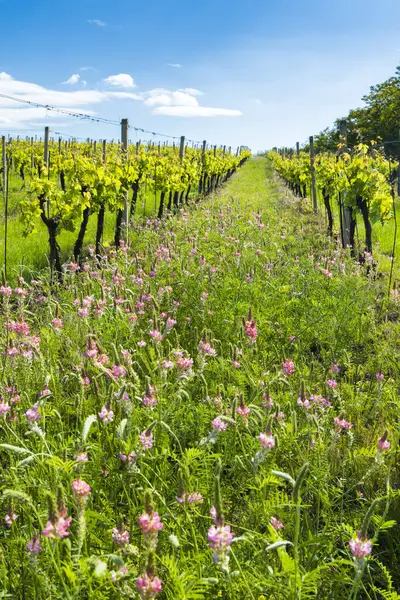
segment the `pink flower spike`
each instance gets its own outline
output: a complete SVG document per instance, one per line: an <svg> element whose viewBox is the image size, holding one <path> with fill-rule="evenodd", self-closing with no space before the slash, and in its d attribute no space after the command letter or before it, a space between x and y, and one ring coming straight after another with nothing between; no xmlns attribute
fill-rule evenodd
<svg viewBox="0 0 400 600"><path fill-rule="evenodd" d="M286 359L283 364L282 369L283 373L287 376L288 376L292 375L295 371L295 366L292 360L288 359Z"/></svg>
<svg viewBox="0 0 400 600"><path fill-rule="evenodd" d="M121 527L119 529L115 528L113 528L112 533L113 540L117 546L122 547L128 544L130 540L130 536L129 531L123 529L125 528Z"/></svg>
<svg viewBox="0 0 400 600"><path fill-rule="evenodd" d="M221 418L222 417L217 417L212 421L212 425L213 429L221 431L223 431L227 429L227 423L224 422Z"/></svg>
<svg viewBox="0 0 400 600"><path fill-rule="evenodd" d="M52 538L56 537L54 535L54 532L55 528L53 524L49 519L46 524L45 528L41 533L41 535L47 537Z"/></svg>
<svg viewBox="0 0 400 600"><path fill-rule="evenodd" d="M385 432L383 436L379 439L378 444L378 450L382 452L387 451L389 450L391 445L389 441L387 439L387 432Z"/></svg>
<svg viewBox="0 0 400 600"><path fill-rule="evenodd" d="M271 517L270 522L272 527L276 530L283 529L284 527L284 526L278 517Z"/></svg>
<svg viewBox="0 0 400 600"><path fill-rule="evenodd" d="M114 417L114 413L111 409L106 407L107 406L103 406L100 413L98 413L99 419L104 423L108 423L113 421Z"/></svg>
<svg viewBox="0 0 400 600"><path fill-rule="evenodd" d="M157 532L163 529L163 524L160 519L158 512L153 512L150 514L144 513L138 518L138 523L141 528L143 535L149 535L153 533L153 532Z"/></svg>
<svg viewBox="0 0 400 600"><path fill-rule="evenodd" d="M90 494L91 490L91 488L89 484L88 484L83 480L79 478L75 480L71 483L74 492L77 496L86 497Z"/></svg>
<svg viewBox="0 0 400 600"><path fill-rule="evenodd" d="M351 552L356 559L363 560L367 555L371 554L372 549L372 545L371 541L362 536L359 532L354 539L349 540L349 545Z"/></svg>
<svg viewBox="0 0 400 600"><path fill-rule="evenodd" d="M32 539L27 543L26 547L26 551L34 556L38 554L42 549L38 535L34 535Z"/></svg>
<svg viewBox="0 0 400 600"><path fill-rule="evenodd" d="M275 447L275 442L274 438L271 433L266 434L264 433L260 433L259 436L259 440L262 447L266 449L271 449Z"/></svg>

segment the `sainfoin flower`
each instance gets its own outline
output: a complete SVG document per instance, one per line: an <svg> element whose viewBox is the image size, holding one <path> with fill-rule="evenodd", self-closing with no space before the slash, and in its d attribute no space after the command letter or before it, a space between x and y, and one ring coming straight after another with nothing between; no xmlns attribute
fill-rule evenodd
<svg viewBox="0 0 400 600"><path fill-rule="evenodd" d="M387 439L387 432L385 432L383 436L378 440L378 450L382 452L389 450L391 445L389 441Z"/></svg>
<svg viewBox="0 0 400 600"><path fill-rule="evenodd" d="M262 447L266 449L270 449L274 448L275 444L274 436L270 433L260 433L259 436L259 440Z"/></svg>
<svg viewBox="0 0 400 600"><path fill-rule="evenodd" d="M258 331L256 323L254 319L250 319L250 320L245 321L245 329L246 335L249 339L250 343L253 344L256 342L258 335Z"/></svg>
<svg viewBox="0 0 400 600"><path fill-rule="evenodd" d="M114 413L111 409L106 406L103 406L101 410L98 414L100 420L104 423L108 423L113 421L114 417Z"/></svg>
<svg viewBox="0 0 400 600"><path fill-rule="evenodd" d="M339 417L334 417L334 422L335 426L338 431L343 430L348 430L352 428L353 424L350 422L345 420L344 416L340 415Z"/></svg>
<svg viewBox="0 0 400 600"><path fill-rule="evenodd" d="M293 374L295 371L295 366L292 360L288 359L286 359L283 364L282 369L283 373L288 376Z"/></svg>
<svg viewBox="0 0 400 600"><path fill-rule="evenodd" d="M217 417L212 421L212 425L213 429L221 431L223 431L227 429L227 423L224 422L221 418L222 417Z"/></svg>
<svg viewBox="0 0 400 600"><path fill-rule="evenodd" d="M142 403L144 406L152 408L157 405L157 399L155 395L155 389L153 385L150 385L142 398Z"/></svg>
<svg viewBox="0 0 400 600"><path fill-rule="evenodd" d="M363 560L367 555L371 554L372 549L372 545L371 541L362 536L361 533L357 533L357 535L349 541L349 545L351 552L356 559Z"/></svg>
<svg viewBox="0 0 400 600"><path fill-rule="evenodd" d="M152 448L153 446L153 436L151 431L150 429L142 432L139 436L139 441L144 451Z"/></svg>
<svg viewBox="0 0 400 600"><path fill-rule="evenodd" d="M153 512L150 514L144 513L139 517L138 522L141 528L143 534L147 534L153 531L158 531L163 529L163 525L157 512Z"/></svg>
<svg viewBox="0 0 400 600"><path fill-rule="evenodd" d="M33 555L37 555L42 549L40 542L39 536L35 535L34 535L32 539L27 543L26 550L29 553Z"/></svg>
<svg viewBox="0 0 400 600"><path fill-rule="evenodd" d="M236 408L236 412L245 419L247 419L248 415L251 413L251 409L248 407L244 405L240 405Z"/></svg>
<svg viewBox="0 0 400 600"><path fill-rule="evenodd" d="M79 478L75 480L71 483L73 490L76 495L82 497L86 497L90 494L91 490L91 488L89 484L88 484L83 480Z"/></svg>
<svg viewBox="0 0 400 600"><path fill-rule="evenodd" d="M125 376L126 374L126 369L121 365L114 364L111 370L111 372L112 374L115 379L118 379Z"/></svg>
<svg viewBox="0 0 400 600"><path fill-rule="evenodd" d="M40 414L38 410L38 406L36 404L26 411L24 416L31 422L40 420Z"/></svg>
<svg viewBox="0 0 400 600"><path fill-rule="evenodd" d="M158 329L154 329L149 332L149 336L152 338L155 343L159 343L163 340L163 336L160 331L156 330Z"/></svg>
<svg viewBox="0 0 400 600"><path fill-rule="evenodd" d="M136 581L137 588L142 599L143 600L149 600L155 597L162 589L162 580L155 576L151 577L146 572L143 576L139 577Z"/></svg>
<svg viewBox="0 0 400 600"><path fill-rule="evenodd" d="M270 520L271 526L276 530L283 529L284 527L284 526L280 520L279 518L273 516Z"/></svg>
<svg viewBox="0 0 400 600"><path fill-rule="evenodd" d="M113 528L112 531L112 538L116 545L122 547L128 544L129 544L130 538L129 531L126 530L122 527L118 528Z"/></svg>
<svg viewBox="0 0 400 600"><path fill-rule="evenodd" d="M198 346L198 350L201 354L209 356L214 356L214 358L217 354L216 350L212 347L210 343L205 340L201 340Z"/></svg>
<svg viewBox="0 0 400 600"><path fill-rule="evenodd" d="M4 520L5 522L8 527L11 527L12 523L19 517L11 511L8 513L6 513Z"/></svg>
<svg viewBox="0 0 400 600"><path fill-rule="evenodd" d="M219 565L226 570L228 569L229 557L228 555L234 535L231 531L230 526L221 524L222 525L212 525L208 531L208 535L209 547L214 551L213 554L214 563Z"/></svg>
<svg viewBox="0 0 400 600"><path fill-rule="evenodd" d="M69 528L73 517L64 518L63 516L60 516L54 525L49 519L46 524L45 529L40 534L46 537L53 538L57 537L61 539L70 535L70 532L68 532L68 528Z"/></svg>
<svg viewBox="0 0 400 600"><path fill-rule="evenodd" d="M180 497L176 497L177 502L182 505L186 503L187 504L199 504L203 503L203 496L199 493L195 492L191 493L189 493L183 492Z"/></svg>

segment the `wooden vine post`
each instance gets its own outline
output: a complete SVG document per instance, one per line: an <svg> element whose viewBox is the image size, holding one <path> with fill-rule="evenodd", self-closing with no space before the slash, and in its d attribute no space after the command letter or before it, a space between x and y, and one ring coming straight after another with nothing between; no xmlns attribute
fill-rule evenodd
<svg viewBox="0 0 400 600"><path fill-rule="evenodd" d="M123 155L126 161L128 157L128 119L124 118L121 122L121 143ZM128 192L126 192L125 197L124 213L123 218L125 224L127 241L128 241L129 212L128 207Z"/></svg>
<svg viewBox="0 0 400 600"><path fill-rule="evenodd" d="M309 139L310 147L310 160L311 182L311 194L313 206L314 214L317 214L317 196L316 189L315 166L315 158L314 143L314 139L311 135Z"/></svg>

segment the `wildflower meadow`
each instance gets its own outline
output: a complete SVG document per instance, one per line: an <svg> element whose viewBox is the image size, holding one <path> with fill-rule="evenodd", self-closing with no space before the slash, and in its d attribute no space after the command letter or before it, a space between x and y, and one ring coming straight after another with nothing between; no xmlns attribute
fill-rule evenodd
<svg viewBox="0 0 400 600"><path fill-rule="evenodd" d="M400 597L400 511L399 432L400 308L397 296L387 294L387 276L367 262L358 261L326 235L323 216L284 191L267 158L253 158L217 193L161 219L133 220L128 242L107 251L100 261L90 246L81 265L69 262L62 283L50 283L47 271L17 277L1 285L0 510L0 598L19 600L115 600L120 598L174 600L276 600L347 599L394 600Z"/></svg>

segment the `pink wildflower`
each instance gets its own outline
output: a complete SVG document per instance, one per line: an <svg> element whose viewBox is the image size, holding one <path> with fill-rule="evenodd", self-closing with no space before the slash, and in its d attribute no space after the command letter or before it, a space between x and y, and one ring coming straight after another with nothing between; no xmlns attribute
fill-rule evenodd
<svg viewBox="0 0 400 600"><path fill-rule="evenodd" d="M286 359L283 364L282 369L283 373L288 376L292 375L295 371L295 366L292 360L288 359Z"/></svg>
<svg viewBox="0 0 400 600"><path fill-rule="evenodd" d="M208 536L209 546L213 551L213 555L214 563L220 565L224 570L228 570L229 557L228 555L234 535L231 531L230 526L219 524L217 525L213 525L209 528L207 538Z"/></svg>
<svg viewBox="0 0 400 600"><path fill-rule="evenodd" d="M62 329L63 327L63 321L61 319L57 318L56 318L52 320L52 322L53 328L57 330L58 329Z"/></svg>
<svg viewBox="0 0 400 600"><path fill-rule="evenodd" d="M382 452L389 450L391 445L389 441L387 439L387 432L385 432L383 436L378 440L378 450Z"/></svg>
<svg viewBox="0 0 400 600"><path fill-rule="evenodd" d="M114 419L114 412L109 407L105 406L103 406L100 413L98 413L99 419L103 421L103 423L108 423L113 421Z"/></svg>
<svg viewBox="0 0 400 600"><path fill-rule="evenodd" d="M82 497L86 497L90 494L91 490L91 488L89 484L88 484L83 480L79 478L75 480L71 483L73 490L76 495Z"/></svg>
<svg viewBox="0 0 400 600"><path fill-rule="evenodd" d="M18 518L18 516L12 512L8 512L10 513L6 513L4 520L7 526L10 527L11 527L12 523Z"/></svg>
<svg viewBox="0 0 400 600"><path fill-rule="evenodd" d="M158 344L159 343L163 340L163 335L156 329L154 329L149 332L149 336L153 339L154 342Z"/></svg>
<svg viewBox="0 0 400 600"><path fill-rule="evenodd" d="M86 463L88 460L88 454L86 453L82 453L78 454L75 460L76 463Z"/></svg>
<svg viewBox="0 0 400 600"><path fill-rule="evenodd" d="M118 379L125 376L126 374L126 370L123 366L115 364L112 368L111 371L112 374L115 379Z"/></svg>
<svg viewBox="0 0 400 600"><path fill-rule="evenodd" d="M213 429L221 431L223 431L227 429L227 423L224 422L221 418L222 417L217 417L212 421L212 425Z"/></svg>
<svg viewBox="0 0 400 600"><path fill-rule="evenodd" d="M138 519L138 523L141 528L143 535L152 535L157 532L163 529L163 524L161 521L158 513L153 511L151 514L146 513L142 513Z"/></svg>
<svg viewBox="0 0 400 600"><path fill-rule="evenodd" d="M274 448L275 444L275 440L272 434L270 433L264 434L266 433L260 433L259 436L259 440L262 447L266 449L270 449Z"/></svg>
<svg viewBox="0 0 400 600"><path fill-rule="evenodd" d="M284 526L280 520L279 518L273 516L272 518L271 516L270 522L272 526L275 530L283 529L284 527Z"/></svg>
<svg viewBox="0 0 400 600"><path fill-rule="evenodd" d="M144 451L152 448L153 446L153 436L151 430L144 430L139 436L139 441Z"/></svg>
<svg viewBox="0 0 400 600"><path fill-rule="evenodd" d="M355 558L363 560L367 555L371 554L372 549L372 545L371 541L362 536L359 532L354 539L349 540L349 545L351 552Z"/></svg>
<svg viewBox="0 0 400 600"><path fill-rule="evenodd" d="M29 553L33 555L37 555L42 549L38 535L34 535L32 539L27 543L26 550Z"/></svg>
<svg viewBox="0 0 400 600"><path fill-rule="evenodd" d="M39 406L35 405L28 409L24 415L27 419L27 420L31 422L40 420L40 414L38 410L38 407Z"/></svg>
<svg viewBox="0 0 400 600"><path fill-rule="evenodd" d="M130 538L129 531L123 529L125 528L121 527L119 529L115 528L112 529L112 538L116 545L122 547L128 544L129 544Z"/></svg>
<svg viewBox="0 0 400 600"><path fill-rule="evenodd" d="M209 343L205 340L201 340L198 347L198 350L201 354L215 357L217 354L216 350L212 347L210 343Z"/></svg>
<svg viewBox="0 0 400 600"><path fill-rule="evenodd" d="M350 422L345 420L344 416L340 415L339 417L334 417L334 422L335 426L338 431L343 430L348 430L352 428L353 424Z"/></svg>
<svg viewBox="0 0 400 600"><path fill-rule="evenodd" d="M256 323L254 319L249 320L245 321L245 330L246 334L249 339L250 343L253 344L256 342L258 335L258 331Z"/></svg>
<svg viewBox="0 0 400 600"><path fill-rule="evenodd" d="M157 399L155 395L155 390L154 386L150 385L148 389L142 398L142 403L144 406L152 408L157 405Z"/></svg>
<svg viewBox="0 0 400 600"><path fill-rule="evenodd" d="M144 576L137 578L136 582L137 588L142 599L143 600L149 600L155 597L157 593L162 592L162 580L155 576L151 576L146 573Z"/></svg>

